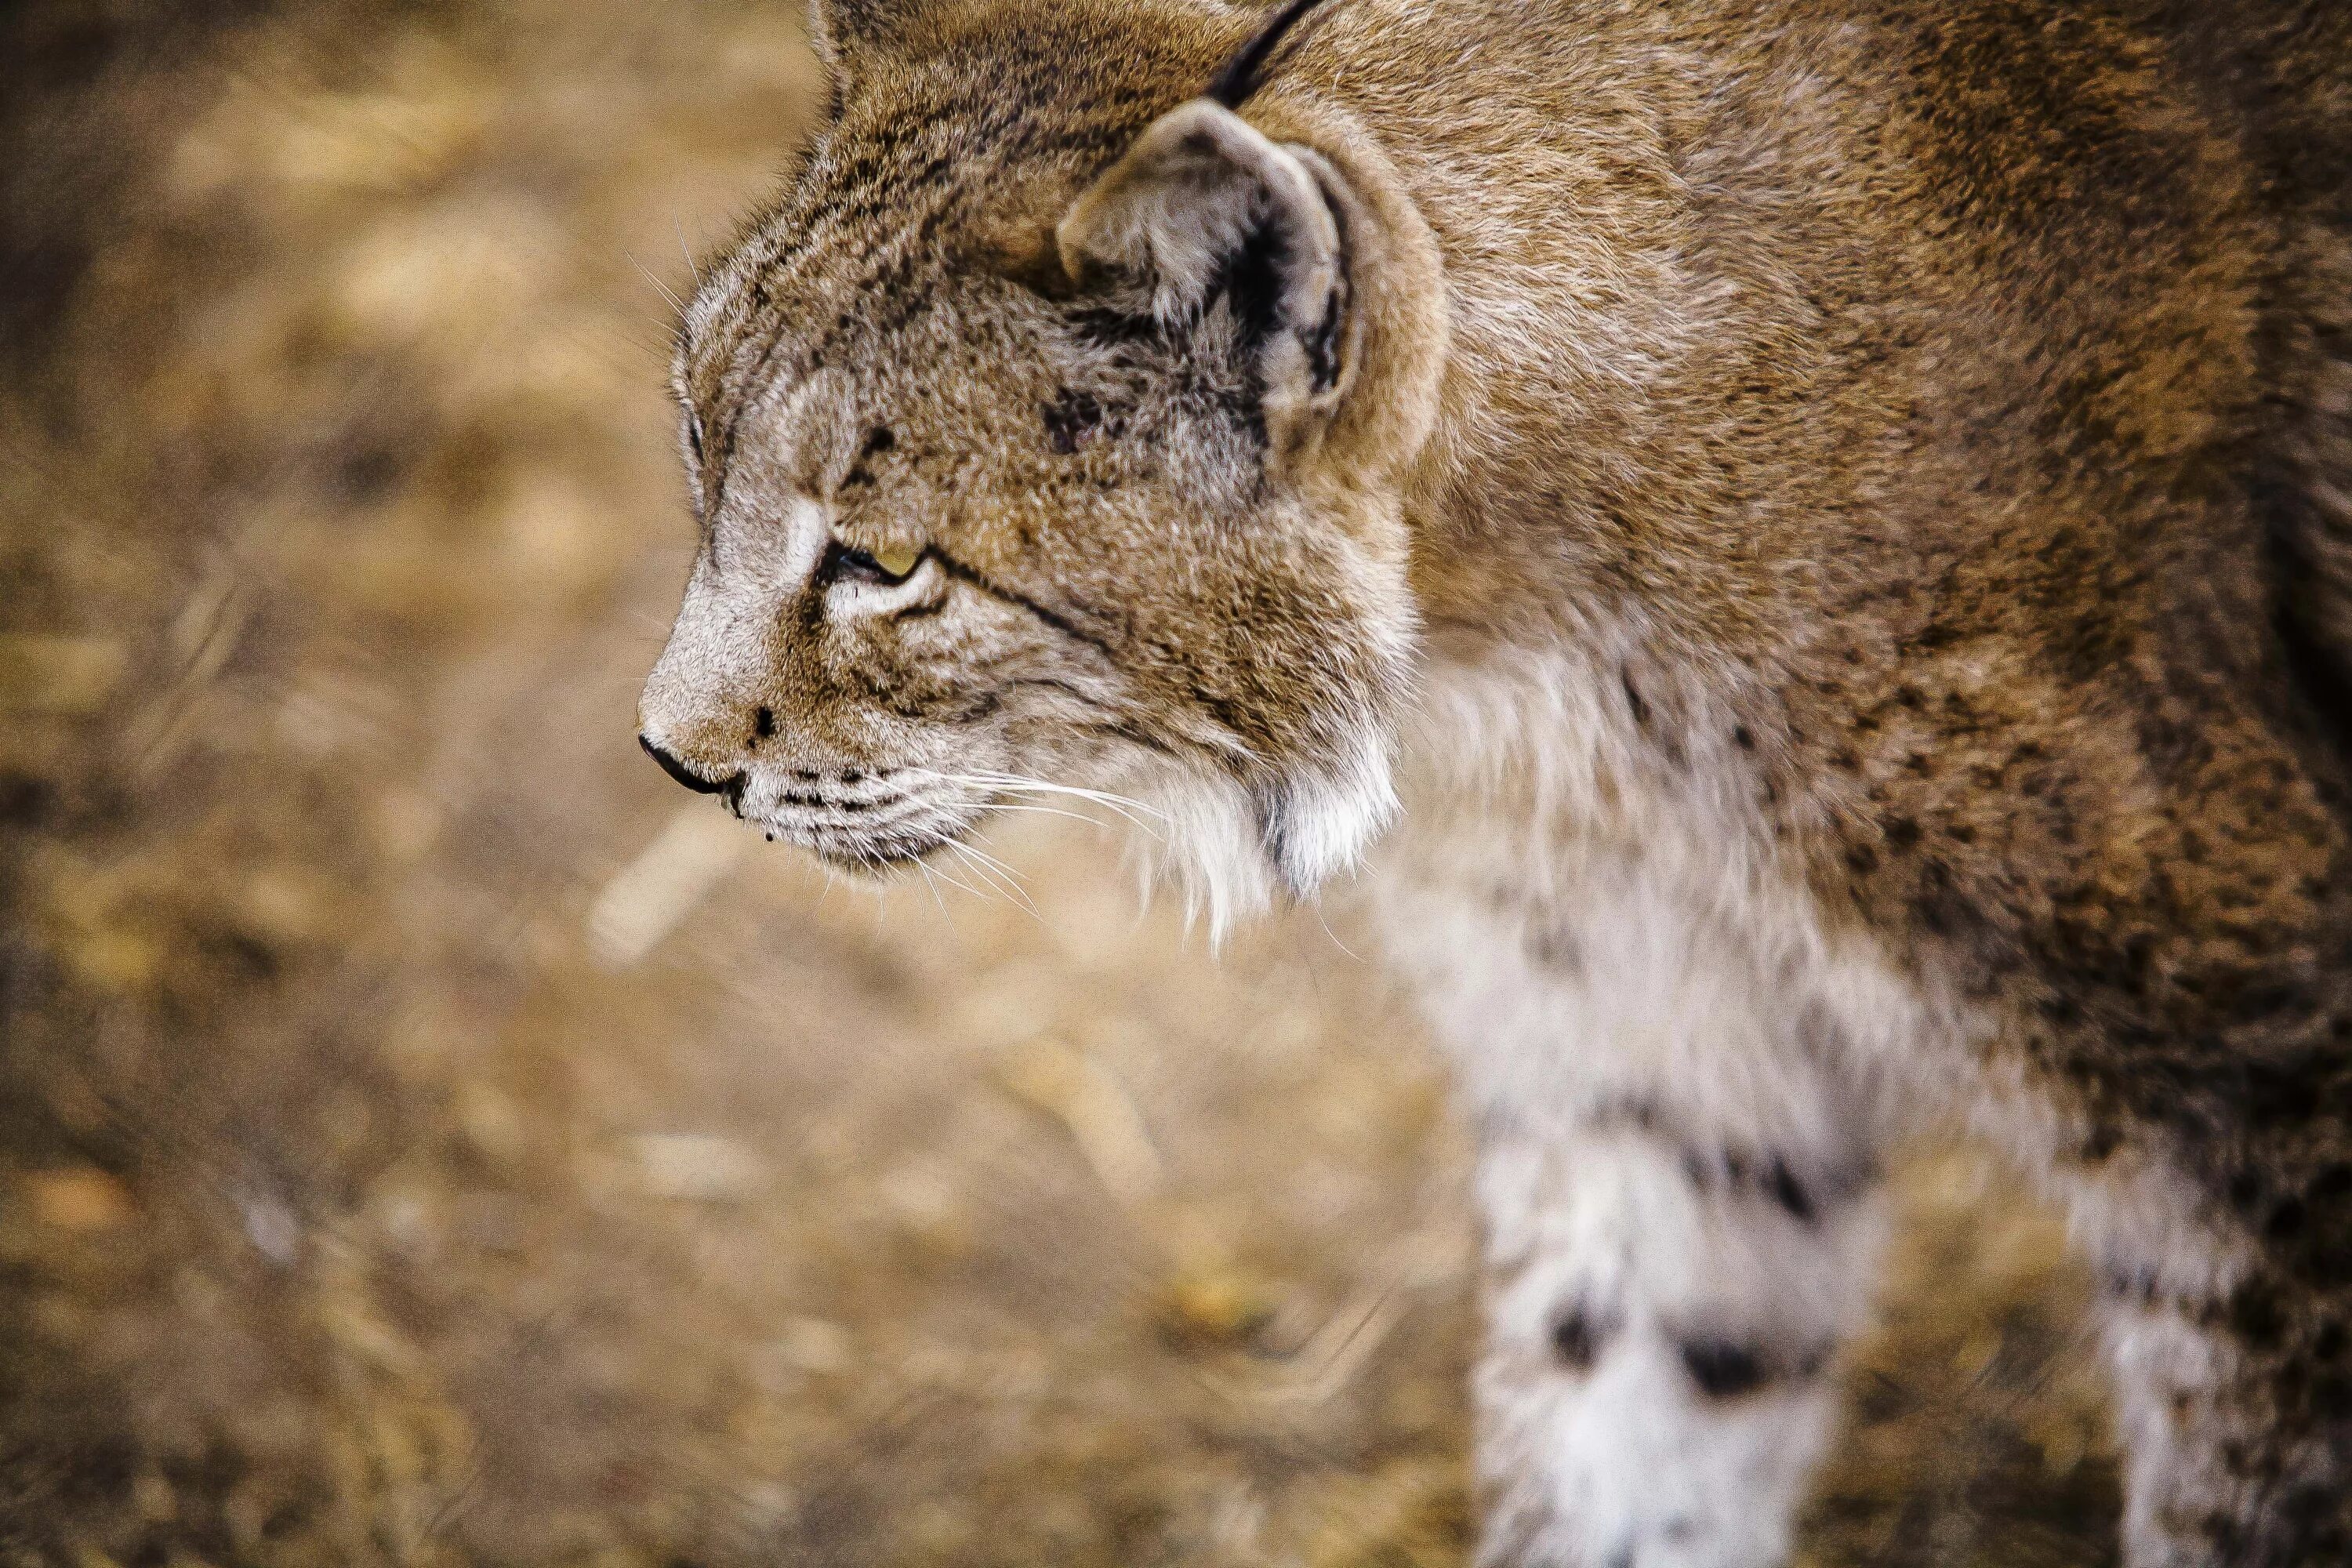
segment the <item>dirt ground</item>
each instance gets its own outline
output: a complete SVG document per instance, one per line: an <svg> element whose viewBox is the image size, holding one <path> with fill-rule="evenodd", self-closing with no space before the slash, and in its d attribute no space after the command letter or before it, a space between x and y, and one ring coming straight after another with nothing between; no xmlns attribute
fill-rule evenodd
<svg viewBox="0 0 2352 1568"><path fill-rule="evenodd" d="M1437 1568L1464 1561L1470 1229L1440 1068L1339 907L1271 922L1213 959L1172 910L1139 902L1110 828L1024 816L991 837L1018 886L842 887L668 785L635 750L631 714L691 547L661 389L670 291L761 186L811 107L812 72L782 0L264 5L18 0L0 24L0 1564L1158 1565ZM1911 1160L1883 1329L1847 1365L1851 1417L1806 1529L1806 1563L2022 1567L2110 1563L2116 1469L2056 1227L1969 1153L1938 1150Z"/></svg>

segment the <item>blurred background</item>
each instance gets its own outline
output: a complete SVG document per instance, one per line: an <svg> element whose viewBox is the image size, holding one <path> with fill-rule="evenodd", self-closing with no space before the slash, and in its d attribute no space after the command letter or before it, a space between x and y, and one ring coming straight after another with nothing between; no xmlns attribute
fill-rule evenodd
<svg viewBox="0 0 2352 1568"><path fill-rule="evenodd" d="M1135 891L1109 828L1025 816L992 835L999 886L842 886L667 784L635 748L631 715L692 549L662 389L671 295L767 183L819 97L790 0L222 3L19 0L0 9L0 1564L1184 1565L1424 1568L1462 1563L1471 1528L1464 1388L1474 1289L1463 1141L1411 1012L1367 963L1345 901L1247 931L1222 957ZM1806 1526L1810 1565L2108 1563L2116 1469L2057 1228L1964 1150L1912 1157L1882 1330L1849 1361L1850 1418Z"/></svg>

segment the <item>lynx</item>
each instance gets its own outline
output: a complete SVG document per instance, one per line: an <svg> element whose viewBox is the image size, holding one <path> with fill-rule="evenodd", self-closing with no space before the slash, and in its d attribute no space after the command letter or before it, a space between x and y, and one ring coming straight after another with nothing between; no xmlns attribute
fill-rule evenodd
<svg viewBox="0 0 2352 1568"><path fill-rule="evenodd" d="M1751 1568L1787 1561L1794 1507L1832 1428L1829 1371L1866 1303L1888 1142L1939 1118L1974 1124L2063 1199L2096 1270L2127 1465L2125 1554L2135 1568L2352 1563L2352 8L2325 0L1297 0L1272 17L1205 0L820 0L812 26L833 90L821 130L683 313L675 369L701 550L641 708L642 741L674 777L829 861L885 871L950 845L1034 780L1124 793L1166 815L1182 877L1218 924L1360 874L1391 954L1448 1048L1479 1144L1484 1345L1475 1389L1485 1563L1499 1568Z"/></svg>

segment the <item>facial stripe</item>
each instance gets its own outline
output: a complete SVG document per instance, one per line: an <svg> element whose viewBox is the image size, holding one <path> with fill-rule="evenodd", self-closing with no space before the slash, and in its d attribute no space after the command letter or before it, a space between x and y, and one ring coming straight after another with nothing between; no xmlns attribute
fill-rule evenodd
<svg viewBox="0 0 2352 1568"><path fill-rule="evenodd" d="M1066 637L1093 647L1115 666L1118 661L1109 644L1101 637L1080 627L1069 616L1049 607L1018 591L998 584L975 568L936 550L934 554L950 575L988 595L1023 610Z"/></svg>

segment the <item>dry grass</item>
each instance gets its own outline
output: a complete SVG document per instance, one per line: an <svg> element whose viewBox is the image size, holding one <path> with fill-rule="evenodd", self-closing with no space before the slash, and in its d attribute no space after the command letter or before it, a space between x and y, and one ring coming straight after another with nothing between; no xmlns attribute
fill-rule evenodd
<svg viewBox="0 0 2352 1568"><path fill-rule="evenodd" d="M1024 817L994 839L1026 892L843 889L683 800L634 752L629 714L688 553L659 387L667 288L755 191L809 108L809 69L781 5L627 5L614 0L145 15L45 0L0 17L9 143L5 399L0 399L0 828L6 847L0 1048L0 1563L1078 1564L1432 1568L1462 1561L1469 1230L1438 1073L1393 995L1312 915L1255 931L1215 963L1164 910L1139 915L1108 830ZM2114 1476L2050 1224L1956 1154L1915 1163L1887 1331L1855 1358L1856 1420L1807 1536L1815 1564L2103 1563Z"/></svg>

